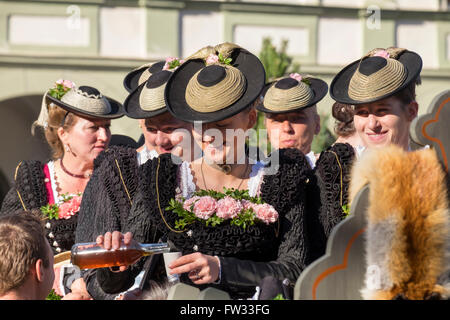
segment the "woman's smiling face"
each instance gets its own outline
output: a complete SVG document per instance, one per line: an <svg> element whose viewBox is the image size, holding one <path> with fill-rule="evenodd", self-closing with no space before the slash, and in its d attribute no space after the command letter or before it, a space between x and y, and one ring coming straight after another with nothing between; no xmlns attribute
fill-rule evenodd
<svg viewBox="0 0 450 320"><path fill-rule="evenodd" d="M256 113L255 109L251 108L252 109L243 111L236 115L226 119L219 121L201 125L194 125L193 132L194 139L201 148L206 158L217 164L227 163L230 164L237 163L245 153L245 137L246 131L254 126L256 122Z"/></svg>
<svg viewBox="0 0 450 320"><path fill-rule="evenodd" d="M355 106L355 111L354 122L355 128L367 147L385 146L393 143L401 146L407 149L409 141L409 130L411 121L417 116L418 104L414 101L406 105L394 96L371 103L363 104Z"/></svg>

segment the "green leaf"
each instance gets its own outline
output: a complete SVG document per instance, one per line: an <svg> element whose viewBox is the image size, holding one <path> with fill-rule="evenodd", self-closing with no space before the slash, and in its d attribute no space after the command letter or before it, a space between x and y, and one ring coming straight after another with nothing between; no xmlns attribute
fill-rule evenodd
<svg viewBox="0 0 450 320"><path fill-rule="evenodd" d="M57 294L56 293L53 288L45 299L46 300L61 300L62 297Z"/></svg>
<svg viewBox="0 0 450 320"><path fill-rule="evenodd" d="M280 292L278 295L273 298L273 300L286 300Z"/></svg>

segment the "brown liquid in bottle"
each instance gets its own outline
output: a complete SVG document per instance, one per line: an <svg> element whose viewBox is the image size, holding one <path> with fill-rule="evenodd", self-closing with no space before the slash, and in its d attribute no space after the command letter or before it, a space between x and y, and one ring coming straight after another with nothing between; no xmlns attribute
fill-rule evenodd
<svg viewBox="0 0 450 320"><path fill-rule="evenodd" d="M101 246L94 242L89 243L78 243L73 245L71 251L71 260L72 264L76 265L81 269L88 269L131 265L137 262L142 257L166 252L170 252L170 246L166 243L154 243L146 244L133 242L135 243L127 245L123 244L116 250L106 250Z"/></svg>
<svg viewBox="0 0 450 320"><path fill-rule="evenodd" d="M137 249L129 249L125 250L121 249L108 251L107 250L96 252L85 252L87 253L80 252L74 257L72 263L77 266L81 269L88 269L109 267L116 266L127 265L131 265L137 262L140 258L150 254Z"/></svg>

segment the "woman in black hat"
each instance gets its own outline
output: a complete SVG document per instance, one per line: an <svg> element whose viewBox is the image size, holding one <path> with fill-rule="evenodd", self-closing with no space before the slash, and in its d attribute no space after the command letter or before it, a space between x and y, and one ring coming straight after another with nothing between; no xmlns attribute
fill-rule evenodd
<svg viewBox="0 0 450 320"><path fill-rule="evenodd" d="M175 71L166 86L165 95L168 109L176 117L194 124L193 135L204 154L202 158L187 164L186 171L168 155L162 155L143 165L138 183L132 197L133 201L127 221L118 232L112 226L106 234L102 233L96 240L107 248L116 247L122 238L128 243L132 238L140 242L155 242L162 236L184 255L171 264L172 273L180 274L181 281L199 286L212 285L229 292L232 298L249 298L255 293L255 288L266 276L272 276L281 281L288 278L292 288L300 273L308 262L309 253L308 240L305 229L304 189L308 165L304 155L294 149L281 150L271 155L272 165L278 165L278 170L270 175L263 163L253 163L246 157L244 141L235 136L226 135L238 130L245 131L252 128L256 121L256 111L250 108L264 86L265 74L263 66L256 56L233 44L226 43L213 47L206 47L192 56ZM97 286L106 292L119 292L130 286L130 281L141 269L140 264L115 273L107 269L97 269L96 276L88 279L88 288ZM238 223L244 206L230 192L221 204L210 197L195 197L193 193L202 191L212 195L222 191L224 187L244 191L254 199L258 198L265 209L244 209L265 214L252 224L243 225ZM177 204L176 200L184 202L184 207L204 216L182 223L177 213L168 207ZM209 217L213 220L207 226L205 219Z"/></svg>
<svg viewBox="0 0 450 320"><path fill-rule="evenodd" d="M144 139L144 144L137 149L138 164L141 165L148 160L156 157L162 153L173 152L178 155L181 148L174 149L179 142L179 135L173 134L175 130L183 128L190 131L191 124L174 118L167 110L163 97L165 85L169 76L184 61L170 57L165 60L152 63L145 64L128 73L124 79L123 84L125 88L130 94L124 105L127 116L134 119L139 119L139 126L141 127ZM147 82L148 79L158 72L158 75L152 78L151 82Z"/></svg>
<svg viewBox="0 0 450 320"><path fill-rule="evenodd" d="M343 68L334 78L330 86L330 96L340 104L335 104L339 111L343 108L347 108L342 112L348 115L353 113L353 118L347 116L345 120L353 123L362 145L351 146L350 144L335 143L330 149L322 153L317 163L316 174L317 184L320 189L320 201L314 200L313 203L319 204L319 218L322 231L322 241L326 241L334 226L344 219L349 212L348 193L351 165L354 160L366 148L370 148L393 144L399 145L407 151L409 147L409 128L412 121L417 115L418 107L415 97L415 90L416 84L420 83L420 72L423 64L420 56L413 52L400 48L392 47L387 49L377 48L372 50L363 57ZM347 110L350 106L354 110ZM314 243L320 243L317 239Z"/></svg>
<svg viewBox="0 0 450 320"><path fill-rule="evenodd" d="M311 146L314 136L320 132L320 117L318 113L316 104L325 97L328 91L328 86L323 80L309 76L302 76L298 74L291 74L265 86L265 91L256 107L259 111L264 112L265 118L265 124L272 147L277 148L296 148L303 152L307 158L311 168L315 168L316 156L311 150Z"/></svg>
<svg viewBox="0 0 450 320"><path fill-rule="evenodd" d="M123 106L118 102L101 94L97 89L87 86L77 87L69 80L58 80L55 85L44 94L41 111L38 120L33 124L32 133L36 125L44 128L47 141L52 151L52 159L46 163L32 160L20 162L15 171L15 183L3 201L1 212L10 212L21 209L25 210L40 209L46 221L47 237L55 255L69 250L74 243L79 207L83 193L92 173L94 166L94 160L101 152L107 148L111 137L110 126L111 120L123 116Z"/></svg>
<svg viewBox="0 0 450 320"><path fill-rule="evenodd" d="M98 162L102 164L96 168L97 174L101 179L103 185L86 189L86 197L82 202L76 236L76 242L85 242L92 241L93 234L103 233L110 230L109 226L113 225L120 229L128 215L131 208L132 198L137 182L137 174L138 168L148 161L164 153L182 155L178 146L184 135L177 133L182 129L189 133L191 129L191 124L174 118L168 111L164 97L164 90L168 80L176 67L171 67L164 68L164 61L150 65L146 65L130 73L125 77L124 86L130 93L124 103L124 111L127 117L141 120L144 127L145 143L143 147L136 150L132 148L120 146L111 147L99 157ZM102 200L106 197L115 198L124 192L127 198L113 203L111 208ZM95 298L109 299L118 296L102 295L94 294ZM184 154L190 161L191 154ZM89 276L90 272L85 272L85 277Z"/></svg>

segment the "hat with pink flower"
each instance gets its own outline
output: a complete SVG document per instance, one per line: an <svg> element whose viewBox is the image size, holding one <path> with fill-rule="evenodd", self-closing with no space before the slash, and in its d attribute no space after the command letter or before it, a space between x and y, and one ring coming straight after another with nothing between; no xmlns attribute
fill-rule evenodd
<svg viewBox="0 0 450 320"><path fill-rule="evenodd" d="M297 111L301 109L307 108L315 105L324 98L328 91L328 86L326 82L318 78L307 75L303 75L296 73L291 73L289 76L283 77L267 84L265 88L262 92L260 101L256 106L257 110L267 113L285 113Z"/></svg>
<svg viewBox="0 0 450 320"><path fill-rule="evenodd" d="M169 57L164 61L160 61L153 64L144 65L128 74L124 80L124 87L130 92L124 103L125 112L128 117L136 119L141 119L153 117L163 113L167 111L166 104L164 97L164 92L167 82L173 71L179 67L184 61L174 57Z"/></svg>
<svg viewBox="0 0 450 320"><path fill-rule="evenodd" d="M355 105L365 103L369 103L387 98L402 90L412 83L420 81L420 74L422 67L422 58L416 53L403 48L391 47L386 49L378 48L372 50L360 59L353 62L340 71L334 78L330 86L330 94L333 99L340 103Z"/></svg>
<svg viewBox="0 0 450 320"><path fill-rule="evenodd" d="M114 119L124 116L122 104L111 98L100 93L98 89L90 86L78 86L72 81L65 79L58 79L53 86L44 93L42 100L40 113L38 119L32 124L32 135L36 126L47 127L49 115L48 108L52 106L57 106L67 111L66 115L61 123L63 125L68 113L73 113L79 116L97 119Z"/></svg>
<svg viewBox="0 0 450 320"><path fill-rule="evenodd" d="M165 96L168 110L178 119L192 123L198 121L205 123L220 121L235 115L247 108L257 99L265 84L265 70L260 60L252 53L233 43L223 43L202 48L190 56L186 60L173 74L169 80L165 92Z"/></svg>

